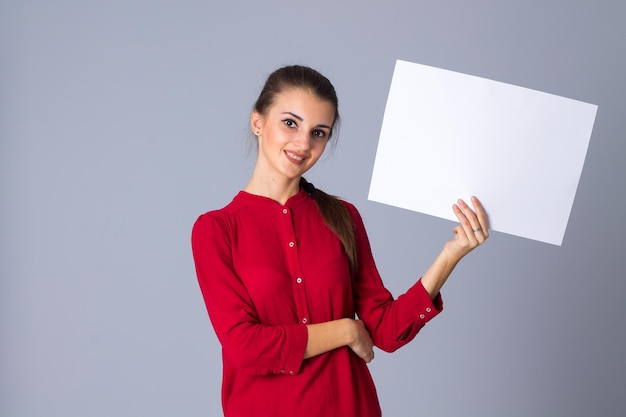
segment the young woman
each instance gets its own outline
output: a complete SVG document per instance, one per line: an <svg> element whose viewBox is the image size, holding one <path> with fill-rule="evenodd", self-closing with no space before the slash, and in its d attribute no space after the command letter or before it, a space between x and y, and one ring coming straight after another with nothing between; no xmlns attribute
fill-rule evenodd
<svg viewBox="0 0 626 417"><path fill-rule="evenodd" d="M306 417L310 416L373 417L381 415L377 394L367 366L374 356L373 345L390 353L410 342L424 325L442 310L440 289L460 259L488 238L487 217L478 200L472 199L473 209L460 199L452 208L460 223L454 229L454 238L445 244L440 254L420 279L396 300L384 286L375 265L362 219L353 205L328 195L307 182L302 176L320 159L339 119L337 95L330 81L309 67L291 66L279 69L270 75L252 111L250 125L258 143L257 161L250 181L226 207L200 215L193 228L192 245L198 280L213 327L222 346L223 369L222 402L225 417Z"/></svg>

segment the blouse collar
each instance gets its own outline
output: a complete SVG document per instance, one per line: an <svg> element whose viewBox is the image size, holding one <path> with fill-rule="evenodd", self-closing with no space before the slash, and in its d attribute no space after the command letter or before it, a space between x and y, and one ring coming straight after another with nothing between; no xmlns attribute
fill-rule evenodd
<svg viewBox="0 0 626 417"><path fill-rule="evenodd" d="M283 206L275 200L268 197L263 196L250 193L242 190L236 195L235 200L245 203L257 205L263 207L272 207L281 206L292 207L309 198L309 194L305 190L301 188L298 193L289 198Z"/></svg>

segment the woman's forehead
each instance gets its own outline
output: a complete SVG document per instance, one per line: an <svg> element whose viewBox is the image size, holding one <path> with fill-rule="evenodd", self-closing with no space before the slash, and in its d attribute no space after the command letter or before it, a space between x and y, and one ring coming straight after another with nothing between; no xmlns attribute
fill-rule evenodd
<svg viewBox="0 0 626 417"><path fill-rule="evenodd" d="M309 90L302 88L290 88L278 93L270 110L277 113L290 112L295 113L304 118L306 116L311 117L324 118L328 122L333 122L335 116L336 110L333 104L329 100L322 99Z"/></svg>

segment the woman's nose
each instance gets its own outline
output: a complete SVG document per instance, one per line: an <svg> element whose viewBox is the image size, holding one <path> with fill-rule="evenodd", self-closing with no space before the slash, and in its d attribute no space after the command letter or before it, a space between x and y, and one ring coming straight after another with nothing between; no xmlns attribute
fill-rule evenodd
<svg viewBox="0 0 626 417"><path fill-rule="evenodd" d="M294 141L301 149L309 149L310 145L310 141L311 139L308 133L303 131L304 132L298 132Z"/></svg>

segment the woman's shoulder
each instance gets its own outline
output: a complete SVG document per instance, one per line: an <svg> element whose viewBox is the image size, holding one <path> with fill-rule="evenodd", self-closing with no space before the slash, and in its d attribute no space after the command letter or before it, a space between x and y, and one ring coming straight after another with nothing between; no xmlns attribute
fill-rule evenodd
<svg viewBox="0 0 626 417"><path fill-rule="evenodd" d="M232 199L229 203L222 207L217 209L212 209L200 215L200 217L216 218L225 217L237 212L246 207L250 205L250 197L247 193L243 191L239 191Z"/></svg>
<svg viewBox="0 0 626 417"><path fill-rule="evenodd" d="M221 208L217 209L212 209L199 215L196 221L196 227L199 225L204 225L227 222L246 204L242 204L241 197L241 192L239 192L230 202Z"/></svg>
<svg viewBox="0 0 626 417"><path fill-rule="evenodd" d="M355 217L360 219L361 216L359 211L357 207L352 203L348 201L341 198L337 198L348 210L354 219Z"/></svg>
<svg viewBox="0 0 626 417"><path fill-rule="evenodd" d="M264 208L270 207L273 208L276 204L274 201L267 198L251 194L244 191L239 191L228 204L221 208L210 210L200 215L196 221L196 224L213 225L218 225L222 228L230 229L235 228L240 222L254 221L258 220Z"/></svg>

